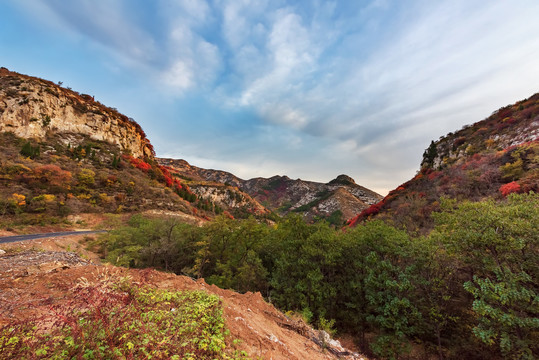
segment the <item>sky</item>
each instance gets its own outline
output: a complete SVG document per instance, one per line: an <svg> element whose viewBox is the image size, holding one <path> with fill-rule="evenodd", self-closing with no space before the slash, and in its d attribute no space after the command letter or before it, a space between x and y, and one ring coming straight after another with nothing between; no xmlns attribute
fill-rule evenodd
<svg viewBox="0 0 539 360"><path fill-rule="evenodd" d="M431 141L489 116L495 109L539 93L539 0L340 0L336 1L282 0L0 0L0 67L57 82L89 95L133 118L142 126L160 157L182 158L196 166L229 171L244 179L261 176L286 175L291 178L327 182L342 173L353 177L358 183L384 195L417 173L423 152Z"/></svg>

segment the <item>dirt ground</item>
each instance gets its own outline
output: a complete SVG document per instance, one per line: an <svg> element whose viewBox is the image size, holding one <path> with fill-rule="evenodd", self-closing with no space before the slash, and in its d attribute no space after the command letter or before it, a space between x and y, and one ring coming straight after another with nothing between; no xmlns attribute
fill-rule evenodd
<svg viewBox="0 0 539 360"><path fill-rule="evenodd" d="M70 300L71 291L82 278L97 282L102 276L117 277L129 275L136 281L160 288L183 290L205 290L222 298L225 320L230 333L230 339L241 339L239 350L245 350L252 358L289 360L298 359L367 359L359 354L351 352L341 347L339 343L327 338L325 333L313 330L302 322L289 318L266 302L259 293L249 293L241 294L206 284L203 279L196 281L188 277L151 270L139 270L100 265L97 256L85 250L81 242L85 236L78 236L44 239L0 245L0 249L5 251L0 257L0 324L23 318L37 312L47 312L52 303Z"/></svg>

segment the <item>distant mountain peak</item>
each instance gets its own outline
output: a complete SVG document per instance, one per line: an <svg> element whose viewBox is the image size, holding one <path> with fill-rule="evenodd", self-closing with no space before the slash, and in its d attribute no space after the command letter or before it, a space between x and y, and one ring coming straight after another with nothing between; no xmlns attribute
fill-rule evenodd
<svg viewBox="0 0 539 360"><path fill-rule="evenodd" d="M166 159L156 159L163 165L171 166L185 177L231 185L235 186L269 209L279 214L284 215L291 212L300 213L307 219L314 221L318 219L326 219L338 226L342 221L351 217L357 213L382 199L380 195L355 183L354 179L344 174L339 176L327 184L299 179L294 180L285 175L275 175L269 178L258 177L247 180L243 180L228 172L198 168L194 166L185 166L186 162L182 160Z"/></svg>
<svg viewBox="0 0 539 360"><path fill-rule="evenodd" d="M343 174L341 174L334 179L329 182L328 184L333 185L356 185L356 184L355 180L351 177L347 175Z"/></svg>

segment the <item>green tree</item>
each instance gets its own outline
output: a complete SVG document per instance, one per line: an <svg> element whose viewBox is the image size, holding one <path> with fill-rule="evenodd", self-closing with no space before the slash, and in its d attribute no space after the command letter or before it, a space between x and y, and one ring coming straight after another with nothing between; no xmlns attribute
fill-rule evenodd
<svg viewBox="0 0 539 360"><path fill-rule="evenodd" d="M20 154L26 157L30 157L32 159L36 158L40 156L40 149L39 145L35 146L35 147L31 145L32 144L28 141L26 142L25 142L20 151Z"/></svg>
<svg viewBox="0 0 539 360"><path fill-rule="evenodd" d="M404 231L398 230L380 221L376 220L357 227L346 233L347 238L342 261L348 269L343 299L350 312L349 316L353 319L353 324L362 337L368 329L373 329L378 333L375 340L369 345L376 355L386 358L395 358L408 350L409 339L419 332L421 315L416 305L415 293L416 281L416 269L412 258L413 254L410 239ZM347 316L346 312L340 316Z"/></svg>
<svg viewBox="0 0 539 360"><path fill-rule="evenodd" d="M325 223L314 225L307 225L299 215L289 215L282 221L278 223L276 231L272 234L275 238L274 242L280 245L273 250L276 255L274 259L271 283L272 287L271 300L280 307L288 310L303 311L314 316L313 320L317 321L326 316L327 310L331 308L331 304L336 297L336 289L334 284L336 267L340 253L335 237L335 231Z"/></svg>
<svg viewBox="0 0 539 360"><path fill-rule="evenodd" d="M539 265L539 196L532 193L526 195L511 194L506 201L497 203L492 200L473 203L465 202L458 205L450 201L446 201L442 204L443 212L435 216L437 226L432 236L437 237L447 249L459 259L461 269L467 273L468 280L463 286L473 297L472 308L477 318L473 332L477 338L488 345L496 344L504 357L524 359L531 359L539 356Z"/></svg>
<svg viewBox="0 0 539 360"><path fill-rule="evenodd" d="M230 219L224 216L219 216L213 222L206 226L204 230L207 246L201 254L206 257L206 280L221 287L234 289L241 292L250 291L260 291L267 294L267 271L264 267L259 256L264 239L267 235L268 229L266 225L258 223L253 217L239 221ZM200 259L197 263L203 263Z"/></svg>
<svg viewBox="0 0 539 360"><path fill-rule="evenodd" d="M438 155L437 151L437 147L433 140L432 140L429 146L425 151L423 155L423 158L422 165L427 167L432 168L433 164L434 164L434 160L437 156Z"/></svg>

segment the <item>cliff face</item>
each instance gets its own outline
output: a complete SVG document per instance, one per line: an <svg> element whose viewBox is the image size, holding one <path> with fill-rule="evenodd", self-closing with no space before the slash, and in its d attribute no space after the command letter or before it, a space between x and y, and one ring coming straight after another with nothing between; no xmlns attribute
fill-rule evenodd
<svg viewBox="0 0 539 360"><path fill-rule="evenodd" d="M226 209L233 214L236 209L243 209L255 215L260 215L269 214L269 210L253 199L247 194L234 187L227 186L223 184L193 184L190 188L195 194L201 198L206 199Z"/></svg>
<svg viewBox="0 0 539 360"><path fill-rule="evenodd" d="M0 132L12 132L16 135L23 138L43 138L49 133L74 133L86 135L95 140L104 141L117 145L121 150L129 152L135 157L153 157L153 148L139 125L114 109L105 106L94 100L92 96L76 92L59 86L49 81L23 75L10 71L5 68L0 68Z"/></svg>

